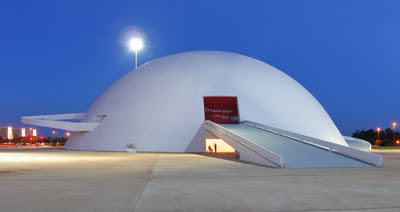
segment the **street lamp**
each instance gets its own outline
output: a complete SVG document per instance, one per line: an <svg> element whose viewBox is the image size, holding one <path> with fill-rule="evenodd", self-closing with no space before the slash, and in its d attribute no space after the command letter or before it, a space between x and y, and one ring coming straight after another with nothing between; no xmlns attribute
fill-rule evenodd
<svg viewBox="0 0 400 212"><path fill-rule="evenodd" d="M58 144L58 132L54 131L51 132L53 133L51 134L56 135L56 140L57 144L55 146ZM53 143L53 142L52 141L52 143Z"/></svg>
<svg viewBox="0 0 400 212"><path fill-rule="evenodd" d="M379 135L381 128L378 127L377 129L378 135L378 141L379 139Z"/></svg>
<svg viewBox="0 0 400 212"><path fill-rule="evenodd" d="M68 141L71 134L70 132L66 132L67 139Z"/></svg>
<svg viewBox="0 0 400 212"><path fill-rule="evenodd" d="M392 124L393 128L393 143L395 143L395 128L397 124L395 123L397 122L393 122Z"/></svg>
<svg viewBox="0 0 400 212"><path fill-rule="evenodd" d="M133 38L135 39L130 40L129 45L130 49L135 52L135 70L137 67L137 52L141 50L143 48L143 44L142 40L138 38Z"/></svg>

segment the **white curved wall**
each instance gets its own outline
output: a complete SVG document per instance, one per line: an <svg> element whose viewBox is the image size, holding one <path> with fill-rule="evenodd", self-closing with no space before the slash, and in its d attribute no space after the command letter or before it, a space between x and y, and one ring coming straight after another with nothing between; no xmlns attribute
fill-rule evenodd
<svg viewBox="0 0 400 212"><path fill-rule="evenodd" d="M306 135L346 146L346 143L330 117L316 99L297 82L282 72L267 64L249 57L232 53L212 51L197 51L177 54L154 60L129 73L111 86L90 108L82 121L94 121L96 115L107 115L101 122L97 128L90 132L75 132L64 148L68 149L124 151L127 143L135 143L138 151L183 152L203 122L204 118L203 96L237 96L240 116L241 120L249 120Z"/></svg>
<svg viewBox="0 0 400 212"><path fill-rule="evenodd" d="M348 136L343 136L349 147L360 150L371 150L372 148L372 144L367 141L361 139Z"/></svg>

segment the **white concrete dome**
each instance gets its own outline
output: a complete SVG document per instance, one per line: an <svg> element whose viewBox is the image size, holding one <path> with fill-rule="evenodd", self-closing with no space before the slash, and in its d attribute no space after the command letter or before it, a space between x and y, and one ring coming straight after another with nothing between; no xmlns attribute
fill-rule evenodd
<svg viewBox="0 0 400 212"><path fill-rule="evenodd" d="M100 124L91 132L74 132L64 149L119 151L125 151L127 143L135 144L137 151L172 152L184 152L205 119L203 96L232 96L237 97L240 120L248 120L347 146L346 142L327 113L317 100L304 88L289 76L275 68L261 61L245 56L232 53L213 51L196 51L167 56L150 62L127 74L104 92L90 108L81 122L95 122L101 119Z"/></svg>

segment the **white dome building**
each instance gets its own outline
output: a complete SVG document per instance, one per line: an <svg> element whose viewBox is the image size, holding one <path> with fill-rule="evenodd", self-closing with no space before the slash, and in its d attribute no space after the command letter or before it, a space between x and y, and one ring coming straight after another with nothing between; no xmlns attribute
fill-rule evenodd
<svg viewBox="0 0 400 212"><path fill-rule="evenodd" d="M65 147L66 149L120 151L125 151L127 143L135 143L138 151L171 152L184 152L195 134L205 120L203 97L208 96L237 96L240 120L250 120L305 135L347 146L343 138L328 114L314 97L296 81L277 69L263 62L244 56L231 53L212 51L197 51L167 56L150 62L129 73L110 87L90 108L83 118L83 122L93 122L98 120L96 116L105 116L97 128L90 132L74 133Z"/></svg>
<svg viewBox="0 0 400 212"><path fill-rule="evenodd" d="M156 152L194 152L197 148L192 148L194 140L199 139L198 131L206 120L207 112L206 97L213 97L222 98L227 97L234 98L237 104L229 107L235 107L234 112L239 113L230 121L247 120L287 131L304 136L315 138L334 145L344 147L348 146L343 137L327 113L317 100L303 87L289 76L275 68L261 61L242 55L231 53L215 51L196 51L172 55L154 60L130 72L105 91L89 109L87 113L29 117L21 118L24 123L33 124L75 131L64 148L76 150L125 151L127 144L134 144L137 151ZM60 119L81 119L81 123L64 122L56 121ZM201 144L199 151L206 151L205 145Z"/></svg>

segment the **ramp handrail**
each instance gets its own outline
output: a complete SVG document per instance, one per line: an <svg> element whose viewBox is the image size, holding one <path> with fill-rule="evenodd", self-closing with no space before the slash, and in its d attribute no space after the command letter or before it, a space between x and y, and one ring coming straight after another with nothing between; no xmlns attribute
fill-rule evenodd
<svg viewBox="0 0 400 212"><path fill-rule="evenodd" d="M284 168L283 158L281 156L266 149L258 146L250 141L244 138L225 128L220 125L208 120L203 123L214 129L218 131L231 139L235 141L249 150L267 160L278 167ZM260 153L256 150L255 151L254 147L258 147L268 154L268 156ZM249 144L253 144L255 146L253 147L249 146Z"/></svg>
<svg viewBox="0 0 400 212"><path fill-rule="evenodd" d="M362 151L337 144L319 139L304 135L288 131L262 124L246 120L241 123L260 129L285 137L290 138L297 141L302 142L325 149L330 151L334 151L345 155L374 165L377 167L382 167L383 163L383 156L372 153Z"/></svg>

